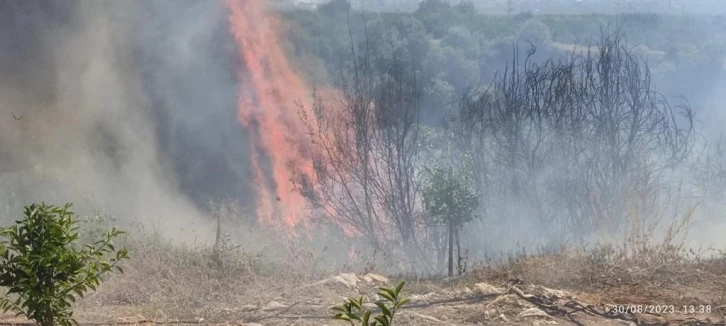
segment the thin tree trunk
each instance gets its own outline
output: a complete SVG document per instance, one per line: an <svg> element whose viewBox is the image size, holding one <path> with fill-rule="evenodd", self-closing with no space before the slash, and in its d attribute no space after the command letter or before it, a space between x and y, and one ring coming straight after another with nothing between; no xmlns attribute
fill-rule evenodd
<svg viewBox="0 0 726 326"><path fill-rule="evenodd" d="M448 226L448 250L448 275L449 277L453 276L453 258L454 236L454 223L451 221L449 221Z"/></svg>
<svg viewBox="0 0 726 326"><path fill-rule="evenodd" d="M455 232L455 236L457 252L457 264L458 274L461 275L462 271L462 259L461 252L459 228L457 227L454 232Z"/></svg>
<svg viewBox="0 0 726 326"><path fill-rule="evenodd" d="M215 238L215 242L213 250L213 261L217 268L222 267L221 246L222 237L221 230L221 215L219 212L217 215L217 225Z"/></svg>
<svg viewBox="0 0 726 326"><path fill-rule="evenodd" d="M446 260L446 252L447 248L445 243L442 243L442 240L446 240L445 236L442 232L442 228L436 227L434 234L435 240L436 260L437 258L436 264L437 272L445 268ZM443 237L445 239L440 239Z"/></svg>

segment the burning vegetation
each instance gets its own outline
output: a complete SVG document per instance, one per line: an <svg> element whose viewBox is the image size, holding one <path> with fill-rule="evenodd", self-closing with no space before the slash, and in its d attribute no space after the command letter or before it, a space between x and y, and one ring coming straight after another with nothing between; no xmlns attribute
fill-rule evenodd
<svg viewBox="0 0 726 326"><path fill-rule="evenodd" d="M81 240L118 223L131 232L122 241L133 259L124 265L125 275L114 276L79 305L78 319L115 322L120 314L139 324L147 321L222 322L237 320L249 325L317 324L344 295L369 295L369 300L350 300L341 309L373 309L386 298L396 307L400 290L412 301L396 312L396 323L415 325L548 322L649 324L723 319L726 269L723 250L697 246L723 245L721 238L705 236L723 227L720 214L726 202L726 157L709 121L724 118L704 100L671 96L681 87L691 94L705 94L704 86L693 90L687 71L717 86L725 79L726 37L721 16L698 20L703 45L683 36L683 48L665 45L643 29L656 27L660 36L677 33L657 15L599 16L597 25L568 17L542 17L529 13L481 16L473 3L426 0L412 13L382 13L353 7L346 0L335 0L311 10L277 10L262 0L189 1L184 8L171 0L68 7L46 5L57 19L33 47L11 38L0 38L23 53L54 49L46 56L14 54L8 60L59 66L57 91L36 69L19 79L18 69L1 60L0 101L14 109L0 124L0 181L6 183L13 202L44 191L63 197L72 187L97 194L115 205L81 224ZM633 303L677 308L672 315L619 310ZM156 211L166 223L183 224L183 228L159 227L140 210L163 207ZM67 36L75 45L94 40L86 54L60 43ZM53 95L37 99L22 89L35 84ZM19 17L39 9L27 4L5 8ZM387 290L375 290L406 280L406 288ZM701 49L699 56L684 58L691 47ZM53 144L55 140L70 143L65 152ZM136 225L126 215L143 216ZM685 31L691 25L672 18ZM189 24L195 11L203 18ZM167 198L154 205L152 195ZM394 313L378 305L388 318Z"/></svg>
<svg viewBox="0 0 726 326"><path fill-rule="evenodd" d="M654 88L649 65L623 42L621 30L601 29L599 42L558 55L539 58L534 43L523 56L515 45L509 66L485 87L468 90L443 118L443 128L421 121L425 92L421 69L410 49L391 53L371 51L373 41L366 32L369 23L362 17L363 40L350 36L350 68L343 69L324 99L296 73L281 47L279 18L255 1L228 1L230 26L239 50L240 70L239 120L250 134L252 167L255 182L257 219L267 226L282 222L289 228L312 219L329 221L377 252L384 249L407 270L429 273L440 270L447 255L451 276L453 248L456 241L459 265L463 259L461 236L470 256L482 258L485 250L508 236L521 242L521 232L531 233L538 243L554 247L570 243L584 244L596 233L640 232L667 216L682 216L697 203L682 196L688 189L676 187L688 173L688 159L695 145L693 111L687 104L673 105ZM436 179L441 171L448 171L452 184ZM459 195L446 197L453 186L461 189ZM469 205L465 213L457 212L457 205ZM455 222L463 214L478 217ZM472 196L470 206L462 196ZM632 224L639 230L622 228Z"/></svg>
<svg viewBox="0 0 726 326"><path fill-rule="evenodd" d="M281 47L281 39L279 38L277 17L270 13L262 1L230 0L226 2L229 9L229 25L239 50L239 58L242 66L239 70L240 82L238 105L238 120L248 131L251 144L251 160L256 197L256 215L261 223L269 226L278 227L282 226L293 227L305 221L305 203L303 198L295 192L291 180L291 166L295 166L308 175L312 169L312 161L306 134L303 126L297 116L296 102L310 97L310 89L298 74L294 71Z"/></svg>

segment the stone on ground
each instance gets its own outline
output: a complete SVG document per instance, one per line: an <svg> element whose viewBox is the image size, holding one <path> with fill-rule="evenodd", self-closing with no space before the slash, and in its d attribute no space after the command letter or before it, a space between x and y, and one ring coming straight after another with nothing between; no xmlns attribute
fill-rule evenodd
<svg viewBox="0 0 726 326"><path fill-rule="evenodd" d="M357 276L353 273L342 273L332 278L332 280L345 286L350 289L356 288L358 280Z"/></svg>
<svg viewBox="0 0 726 326"><path fill-rule="evenodd" d="M386 284L390 281L386 277L376 274L372 273L368 273L362 277L362 280L368 283L382 284Z"/></svg>
<svg viewBox="0 0 726 326"><path fill-rule="evenodd" d="M553 289L538 285L537 287L536 285L535 291L549 299L573 298L574 297L565 291Z"/></svg>
<svg viewBox="0 0 726 326"><path fill-rule="evenodd" d="M517 315L516 319L518 320L527 317L542 317L547 318L551 317L550 315L538 308L528 308Z"/></svg>
<svg viewBox="0 0 726 326"><path fill-rule="evenodd" d="M480 293L484 295L497 295L501 294L505 291L492 285L487 283L477 283L475 286L476 290Z"/></svg>
<svg viewBox="0 0 726 326"><path fill-rule="evenodd" d="M287 306L278 302L274 301L270 301L269 303L261 308L264 312L265 311L280 309L287 308Z"/></svg>

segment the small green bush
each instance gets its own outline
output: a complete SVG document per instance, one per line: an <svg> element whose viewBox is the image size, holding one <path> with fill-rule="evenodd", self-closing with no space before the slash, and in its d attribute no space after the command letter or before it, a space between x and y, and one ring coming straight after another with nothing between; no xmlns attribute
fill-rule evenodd
<svg viewBox="0 0 726 326"><path fill-rule="evenodd" d="M72 204L68 204L61 208L44 204L33 204L24 208L24 218L11 227L0 228L0 236L4 238L0 243L0 286L8 288L8 296L0 299L0 307L4 312L13 311L34 321L40 326L69 325L77 323L73 316L72 303L90 289L95 291L102 280L102 275L112 270L123 271L117 264L124 259L128 259L128 253L125 248L116 250L111 240L124 232L112 228L94 244L78 245L77 221L70 209Z"/></svg>
<svg viewBox="0 0 726 326"><path fill-rule="evenodd" d="M409 302L409 299L401 296L400 293L406 283L402 280L395 289L391 288L380 288L378 292L379 296L385 299L374 303L381 309L381 314L376 316L371 319L372 312L363 306L367 299L364 295L358 299L349 298L347 302L340 306L333 307L333 310L340 312L333 317L333 319L347 321L352 325L367 326L390 326L397 310L402 306Z"/></svg>

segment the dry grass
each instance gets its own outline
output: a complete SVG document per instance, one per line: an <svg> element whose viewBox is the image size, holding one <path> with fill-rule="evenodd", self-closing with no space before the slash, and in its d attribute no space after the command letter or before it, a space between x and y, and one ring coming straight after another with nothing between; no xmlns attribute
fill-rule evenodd
<svg viewBox="0 0 726 326"><path fill-rule="evenodd" d="M678 253L670 246L662 248L657 245L641 247L636 255L630 255L624 248L611 245L599 244L585 249L564 249L555 254L551 253L544 255L520 255L500 264L476 268L469 278L471 283L483 281L496 284L515 280L578 293L580 297L593 304L626 304L691 305L710 305L714 307L721 306L726 298L726 253L713 250L701 252L685 251Z"/></svg>
<svg viewBox="0 0 726 326"><path fill-rule="evenodd" d="M250 307L260 307L272 302L303 302L320 310L340 300L342 296L358 295L360 289L306 287L315 281L340 272L363 272L375 264L369 263L335 265L325 260L326 249L315 251L304 241L266 236L266 244L252 251L244 251L227 239L259 236L249 239L259 245L263 231L245 224L246 234L229 232L218 245L179 246L161 241L158 235L140 229L133 231L128 243L132 251L132 259L126 266L126 275L116 275L103 284L99 291L79 306L80 316L97 320L104 317L93 313L93 307L104 306L103 314L121 314L147 320L191 320L202 317L215 320L233 320L250 317ZM514 280L570 291L595 304L629 303L650 304L710 304L715 307L723 303L726 290L726 254L713 250L696 252L684 249L683 243L693 211L689 210L666 225L648 222L654 219L652 215L646 217L635 207L629 210L628 224L621 244L601 243L581 248L564 247L539 251L533 254L522 251L511 255L506 259L475 267L465 276L453 278L419 278L402 275L393 279L408 278L407 294L424 294L441 291L455 293L482 281L494 284L502 284ZM221 220L233 220L238 212L220 209ZM654 220L661 222L663 215Z"/></svg>
<svg viewBox="0 0 726 326"><path fill-rule="evenodd" d="M534 254L528 254L524 251L510 255L507 259L476 267L467 278L469 283L484 281L497 285L515 280L579 293L581 297L594 304L616 304L704 305L721 306L726 300L726 252L710 248L703 250L687 249L684 245L696 206L689 206L678 214L678 210L669 210L670 206L646 201L647 196L642 193L632 193L628 198L626 226L622 229L622 243L600 242L580 248L562 247L557 250L541 250Z"/></svg>
<svg viewBox="0 0 726 326"><path fill-rule="evenodd" d="M112 315L121 314L133 320L194 320L211 316L220 320L233 320L244 314L245 307L261 306L294 292L302 285L311 283L324 275L324 268L318 268L317 263L320 259L303 245L296 245L295 240L275 237L252 225L244 224L245 230L225 228L217 244L179 245L163 240L158 232L151 232L138 224L126 228L130 234L121 242L130 249L131 260L124 264L124 274L111 275L101 286L97 292L90 295L77 306L81 320L110 321L120 321ZM81 231L89 238L114 224L115 220L94 218L83 224ZM233 220L239 212L232 209L219 209L221 220ZM239 245L245 241L254 242L256 246Z"/></svg>
<svg viewBox="0 0 726 326"><path fill-rule="evenodd" d="M259 308L273 302L295 305L296 313L325 314L332 304L340 303L343 296L356 296L372 289L336 287L310 287L316 281L341 272L363 273L376 265L366 261L355 264L334 265L326 258L326 249L314 251L308 242L267 235L252 225L244 225L243 231L228 228L219 244L179 245L161 240L160 235L135 226L123 244L129 247L132 259L124 264L126 274L110 276L97 292L78 303L77 314L80 321L109 322L148 320L167 321L204 319L208 322L246 320L272 314ZM564 247L528 253L523 250L504 260L489 262L471 269L467 275L451 278L426 278L401 275L390 280L407 279L406 294L448 293L455 297L467 287L474 290L474 283L483 282L499 285L515 280L576 293L581 300L595 304L709 304L716 308L726 301L726 253L713 250L694 251L683 248L683 238L693 211L688 211L660 229L644 221L633 212L621 244L601 243L582 248ZM107 228L116 221L94 219L83 225L82 232L90 237ZM224 216L220 220L233 220L238 212L220 210ZM231 239L245 239L259 246L240 246ZM472 308L473 317L483 312ZM443 310L432 306L433 311Z"/></svg>
<svg viewBox="0 0 726 326"><path fill-rule="evenodd" d="M241 299L236 297L236 293L247 293L263 280L256 279L267 267L260 263L260 256L238 254L237 258L230 254L223 267L218 267L215 263L211 248L171 246L163 243L134 242L132 249L132 260L124 266L125 275L113 275L100 288L98 292L91 296L84 303L103 306L130 306L138 308L138 313L150 319L187 319L219 313L216 302L239 303Z"/></svg>

